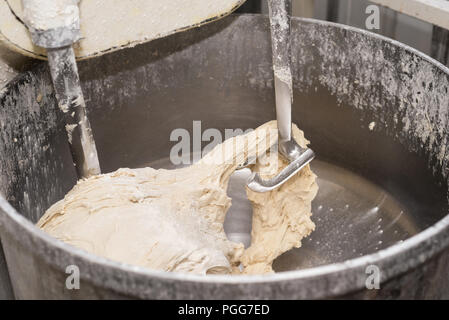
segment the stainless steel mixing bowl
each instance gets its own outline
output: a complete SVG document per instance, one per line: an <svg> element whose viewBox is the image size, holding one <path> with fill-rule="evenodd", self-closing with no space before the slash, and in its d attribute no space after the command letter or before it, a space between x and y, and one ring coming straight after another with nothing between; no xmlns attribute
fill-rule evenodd
<svg viewBox="0 0 449 320"><path fill-rule="evenodd" d="M0 233L3 250L0 254L1 297L25 298L318 298L344 297L365 298L449 298L449 217L447 213L449 70L430 58L397 42L353 28L313 20L293 19L294 121L304 130L318 156L312 165L319 177L320 191L312 206L317 229L301 248L288 251L274 262L276 274L260 276L200 276L164 273L122 264L92 255L55 240L37 229L34 224L48 207L63 196L75 183L75 173L70 156L62 120L57 108L47 66L43 64L13 80L0 94L0 209ZM172 167L168 158L171 147L177 142L170 141L170 133L178 127L192 131L193 121L201 120L202 129L253 128L275 117L268 18L256 15L229 16L216 23L80 63L80 74L103 171L108 172L121 167L137 167L149 164L156 167ZM245 170L233 175L229 190L234 202L225 223L228 237L248 244L250 239L251 210L244 193ZM81 290L69 290L65 287L66 267L73 264L80 268ZM366 284L371 264L380 269L381 281L380 290L367 290Z"/></svg>

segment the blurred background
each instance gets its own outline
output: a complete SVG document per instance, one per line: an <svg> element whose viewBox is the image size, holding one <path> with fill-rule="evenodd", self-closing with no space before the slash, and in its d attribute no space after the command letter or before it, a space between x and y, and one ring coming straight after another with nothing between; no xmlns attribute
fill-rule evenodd
<svg viewBox="0 0 449 320"><path fill-rule="evenodd" d="M422 20L391 9L380 5L377 6L380 8L380 29L371 31L399 41L415 48L431 56L449 67L449 31ZM365 22L368 15L364 12L368 6L376 3L366 0L292 0L292 15L297 16L330 21L365 29ZM267 0L249 0L236 12L245 13L268 13ZM408 0L383 0L384 3L402 2L406 5ZM429 3L434 3L443 2L446 0L430 0ZM426 0L420 0L420 2L426 3Z"/></svg>
<svg viewBox="0 0 449 320"><path fill-rule="evenodd" d="M394 39L411 46L431 56L449 67L449 31L425 21L379 5L380 11L380 29L372 31ZM368 6L375 3L367 0L292 0L292 15L297 16L331 21L365 29L365 22L368 15L364 12ZM35 61L12 52L0 46L0 89L19 72L29 69ZM268 14L267 0L249 0L244 4L236 13L257 13ZM381 0L385 3L403 3L407 6L407 0ZM448 0L413 0L413 1L434 3L443 2Z"/></svg>

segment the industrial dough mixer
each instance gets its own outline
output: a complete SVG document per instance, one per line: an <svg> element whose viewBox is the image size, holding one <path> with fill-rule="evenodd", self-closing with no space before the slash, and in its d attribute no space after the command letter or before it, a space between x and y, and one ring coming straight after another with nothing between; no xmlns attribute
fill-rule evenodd
<svg viewBox="0 0 449 320"><path fill-rule="evenodd" d="M59 106L65 117L65 125L73 159L79 178L86 178L100 173L101 171L94 139L86 110L86 106L80 85L74 50L72 45L80 39L80 18L78 6L78 0L49 1L22 0L23 23L30 33L33 44L46 50L48 61ZM315 155L311 149L303 149L291 138L291 103L293 98L292 81L290 66L291 61L290 34L290 1L282 0L269 0L270 21L272 39L273 61L273 68L275 76L276 109L279 135L278 151L291 162L289 166L283 169L277 176L265 181L257 174L252 175L248 182L249 189L259 192L266 192L277 188L288 180L311 161ZM126 44L135 41L134 34L130 32L129 37L123 40ZM173 23L167 33L177 32L178 25ZM21 47L15 43L10 46L20 52ZM152 40L158 36L146 37L140 42ZM234 9L238 6L239 2L235 2L234 6L227 7ZM18 13L11 8L16 18ZM93 30L98 33L102 30Z"/></svg>
<svg viewBox="0 0 449 320"><path fill-rule="evenodd" d="M443 297L449 284L439 278L448 266L447 175L446 171L447 117L449 70L431 59L399 43L352 28L306 19L292 19L293 121L298 123L308 135L319 158L311 164L319 177L320 190L313 209L317 230L302 248L288 252L275 261L276 274L267 276L211 276L207 278L145 270L96 257L58 242L39 231L33 224L46 208L65 194L77 179L68 147L64 122L57 105L50 75L45 64L11 82L1 94L1 208L1 239L15 296L19 298L101 298L128 297L151 298L262 298L387 297ZM172 142L160 140L157 136L168 136L174 128L190 128L193 120L202 119L204 128L251 128L274 117L274 80L272 69L270 27L267 17L244 15L227 17L218 22L146 44L79 63L80 78L102 170L106 172L125 166L171 167L167 155ZM242 170L235 175L228 191L235 201L225 224L229 237L248 241L250 214L242 192L249 171ZM81 269L81 290L70 291L64 288L66 267L72 263ZM373 265L381 270L381 290L366 289L367 267Z"/></svg>

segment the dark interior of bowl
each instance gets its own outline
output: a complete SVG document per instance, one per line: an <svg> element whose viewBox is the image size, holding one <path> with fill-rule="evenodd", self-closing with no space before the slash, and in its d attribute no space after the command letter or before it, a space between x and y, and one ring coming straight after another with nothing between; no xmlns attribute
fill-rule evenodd
<svg viewBox="0 0 449 320"><path fill-rule="evenodd" d="M448 93L449 76L443 69L413 52L377 37L331 25L299 20L293 20L293 57L294 95L293 119L305 133L318 157L312 165L319 178L320 191L313 204L313 219L316 224L316 231L302 243L304 247L288 251L273 264L276 271L300 269L344 260L371 253L406 239L429 227L447 214L446 149ZM201 120L201 129L249 129L275 118L273 82L268 21L262 16L232 16L216 23L163 39L79 63L80 75L103 172L109 172L121 167L141 167L149 164L156 167L173 167L168 159L171 147L178 142L169 140L173 129L182 128L192 131L193 121ZM31 72L21 75L0 94L0 141L1 193L16 209L35 223L48 207L63 196L76 182L61 116L58 112L46 64L42 64ZM239 171L232 178L229 189L233 202L225 224L225 229L231 239L250 243L251 210L244 192L246 171Z"/></svg>

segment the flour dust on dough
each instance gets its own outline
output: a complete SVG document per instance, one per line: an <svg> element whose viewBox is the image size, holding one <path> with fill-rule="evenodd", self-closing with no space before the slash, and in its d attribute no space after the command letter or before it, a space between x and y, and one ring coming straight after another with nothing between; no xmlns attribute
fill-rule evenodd
<svg viewBox="0 0 449 320"><path fill-rule="evenodd" d="M38 222L38 227L59 240L97 255L116 261L158 270L199 274L259 274L273 272L272 263L275 258L294 247L300 247L302 239L310 234L316 227L311 219L311 203L317 192L316 177L308 165L281 187L268 193L257 193L247 189L247 195L253 206L252 244L245 250L243 244L228 241L223 228L226 213L232 203L226 192L229 179L238 166L257 155L258 159L251 169L266 178L273 176L286 166L286 162L275 152L268 151L277 141L277 124L272 120L253 131L227 140L213 149L197 163L187 168L169 170L148 168L132 169L123 168L111 173L99 175L80 181L63 199L52 206ZM302 131L293 125L293 138L304 148L308 143Z"/></svg>

